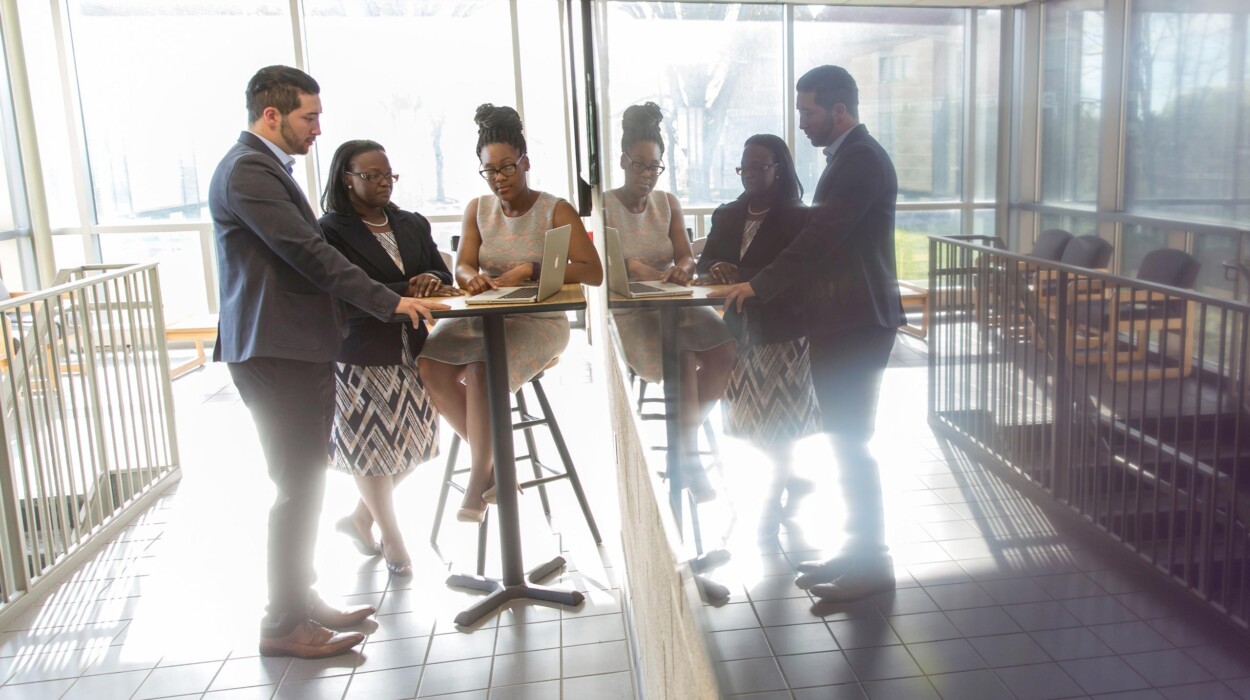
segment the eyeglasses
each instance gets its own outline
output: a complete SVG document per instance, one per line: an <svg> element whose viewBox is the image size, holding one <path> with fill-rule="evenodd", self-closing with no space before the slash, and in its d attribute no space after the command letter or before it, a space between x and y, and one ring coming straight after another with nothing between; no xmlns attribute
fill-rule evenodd
<svg viewBox="0 0 1250 700"><path fill-rule="evenodd" d="M384 181L388 179L392 182L396 182L399 178L399 174L391 172L381 173L366 173L347 171L347 174L356 176L366 183L371 183Z"/></svg>
<svg viewBox="0 0 1250 700"><path fill-rule="evenodd" d="M499 175L503 175L504 178L510 178L518 171L518 163L512 163L504 165L497 169L491 168L484 168L478 171L480 176L487 181L494 179Z"/></svg>
<svg viewBox="0 0 1250 700"><path fill-rule="evenodd" d="M661 164L649 165L645 163L632 160L626 156L630 163L630 168L632 172L638 175L642 175L648 172L656 177L665 171L665 166Z"/></svg>
<svg viewBox="0 0 1250 700"><path fill-rule="evenodd" d="M777 163L770 164L765 164L750 166L735 167L735 172L739 175L747 174L758 175L764 175L771 169L780 164Z"/></svg>

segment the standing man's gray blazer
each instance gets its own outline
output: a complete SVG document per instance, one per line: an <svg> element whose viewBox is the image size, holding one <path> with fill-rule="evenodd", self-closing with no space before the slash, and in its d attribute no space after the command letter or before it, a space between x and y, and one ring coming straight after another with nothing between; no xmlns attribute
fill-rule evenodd
<svg viewBox="0 0 1250 700"><path fill-rule="evenodd" d="M220 316L214 360L238 363L254 357L269 357L327 363L335 358L346 332L345 312L336 296L384 320L391 319L401 296L373 280L326 242L306 197L281 162L259 137L245 130L214 173L209 192L219 270Z"/></svg>

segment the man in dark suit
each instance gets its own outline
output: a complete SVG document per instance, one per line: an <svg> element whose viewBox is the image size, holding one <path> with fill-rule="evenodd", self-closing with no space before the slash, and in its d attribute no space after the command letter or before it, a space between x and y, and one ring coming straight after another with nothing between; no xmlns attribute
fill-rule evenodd
<svg viewBox="0 0 1250 700"><path fill-rule="evenodd" d="M847 538L841 554L827 561L802 562L796 584L827 600L850 601L894 586L893 563L885 543L883 506L878 468L867 447L873 432L880 384L902 317L895 267L894 230L897 178L889 156L858 120L858 91L854 79L840 66L821 66L806 73L796 84L800 128L815 147L823 147L828 163L815 189L808 220L787 248L749 282L725 290L726 305L741 309L745 300L756 297L767 303L793 284L802 284L805 330L809 339L812 375L826 432L830 433L845 501Z"/></svg>
<svg viewBox="0 0 1250 700"><path fill-rule="evenodd" d="M220 316L214 360L227 362L233 381L253 417L277 493L269 515L268 552L268 604L259 647L261 655L317 658L343 653L365 639L359 632L341 633L328 629L354 626L376 611L371 605L336 611L316 596L311 587L315 577L312 566L319 512L321 507L335 390L332 363L345 334L345 314L340 299L385 320L398 313L410 316L414 325L433 308L447 308L404 297L371 279L324 240L313 211L292 175L295 155L306 155L319 132L319 85L304 72L282 65L263 68L248 83L246 96L250 126L220 162L210 184L209 197L219 269Z"/></svg>

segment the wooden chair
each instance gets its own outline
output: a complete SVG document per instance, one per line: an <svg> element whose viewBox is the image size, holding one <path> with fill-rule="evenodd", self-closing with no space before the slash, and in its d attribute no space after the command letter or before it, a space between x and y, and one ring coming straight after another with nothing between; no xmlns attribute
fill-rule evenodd
<svg viewBox="0 0 1250 700"><path fill-rule="evenodd" d="M919 311L920 315L919 323L915 324L905 320L905 324L899 328L900 331L924 340L927 336L927 331L929 315L929 290L916 284L900 280L898 283L901 303L905 314L911 312Z"/></svg>
<svg viewBox="0 0 1250 700"><path fill-rule="evenodd" d="M189 341L193 342L197 354L195 358L170 369L170 379L176 379L199 367L203 366L207 361L204 342L216 342L218 327L218 314L207 314L181 320L167 325L165 330L166 342Z"/></svg>
<svg viewBox="0 0 1250 700"><path fill-rule="evenodd" d="M1116 381L1166 379L1188 376L1192 371L1195 334L1194 303L1162 292L1117 287L1106 291L1102 299L1075 304L1070 315L1075 325L1074 332L1088 337L1101 336L1099 340L1089 342L1098 351L1096 356L1105 363L1108 377ZM1135 279L1181 289L1193 289L1201 266L1195 258L1180 250L1159 249L1146 254ZM1181 352L1173 361L1168 359L1167 335L1180 335ZM1152 336L1158 337L1156 348L1161 361L1155 367L1146 363Z"/></svg>

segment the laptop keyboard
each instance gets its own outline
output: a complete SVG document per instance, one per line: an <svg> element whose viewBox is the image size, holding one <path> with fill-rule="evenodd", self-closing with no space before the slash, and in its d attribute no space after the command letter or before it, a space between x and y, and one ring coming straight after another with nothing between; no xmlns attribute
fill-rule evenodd
<svg viewBox="0 0 1250 700"><path fill-rule="evenodd" d="M497 297L500 299L507 299L507 300L528 298L536 296L537 292L537 286L527 286L525 287L521 287L508 293Z"/></svg>
<svg viewBox="0 0 1250 700"><path fill-rule="evenodd" d="M663 292L664 290L658 287L657 287L643 283L632 282L629 284L631 293L637 294L640 293Z"/></svg>

